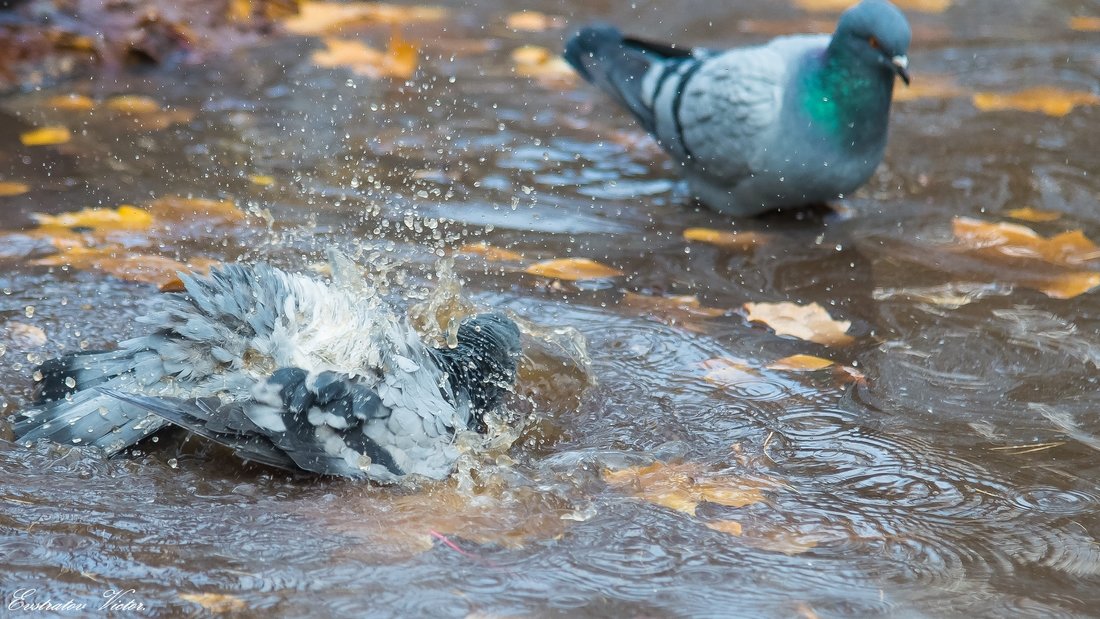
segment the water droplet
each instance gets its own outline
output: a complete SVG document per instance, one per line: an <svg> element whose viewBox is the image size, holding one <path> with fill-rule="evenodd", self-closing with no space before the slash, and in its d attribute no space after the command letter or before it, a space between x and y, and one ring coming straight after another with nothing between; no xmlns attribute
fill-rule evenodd
<svg viewBox="0 0 1100 619"><path fill-rule="evenodd" d="M178 467L178 461L176 458L172 458L167 461L168 466L173 469L177 469Z"/></svg>
<svg viewBox="0 0 1100 619"><path fill-rule="evenodd" d="M27 305L24 311L26 317L28 318L32 318L35 314L35 307L32 305Z"/></svg>
<svg viewBox="0 0 1100 619"><path fill-rule="evenodd" d="M76 382L74 378L70 376L71 377L66 377L65 381L64 381L66 386L70 388L75 388L76 384Z"/></svg>

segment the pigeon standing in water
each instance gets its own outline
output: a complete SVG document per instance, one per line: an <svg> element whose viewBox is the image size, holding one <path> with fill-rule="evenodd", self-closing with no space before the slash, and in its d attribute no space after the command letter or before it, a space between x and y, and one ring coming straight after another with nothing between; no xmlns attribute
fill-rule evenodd
<svg viewBox="0 0 1100 619"><path fill-rule="evenodd" d="M515 382L521 335L513 321L499 313L478 314L460 323L457 348L426 347L408 324L378 302L361 298L342 288L261 264L256 266L230 265L214 269L210 276L185 276L186 293L174 294L165 308L140 319L152 332L124 342L113 352L78 353L49 361L39 368L37 393L41 405L22 414L13 426L20 444L44 438L67 445L94 445L114 455L170 423L230 447L244 459L293 470L393 482L410 473L438 479L448 476L459 453L453 444L457 430L483 428L483 414L497 406Z"/></svg>
<svg viewBox="0 0 1100 619"><path fill-rule="evenodd" d="M780 207L820 204L852 192L868 180L883 157L895 75L909 84L907 53L912 33L904 15L888 0L864 0L841 15L834 35L798 35L777 38L764 45L721 52L686 49L629 38L607 24L585 27L566 44L564 57L581 75L623 105L681 166L695 197L716 211L736 215L749 215Z"/></svg>

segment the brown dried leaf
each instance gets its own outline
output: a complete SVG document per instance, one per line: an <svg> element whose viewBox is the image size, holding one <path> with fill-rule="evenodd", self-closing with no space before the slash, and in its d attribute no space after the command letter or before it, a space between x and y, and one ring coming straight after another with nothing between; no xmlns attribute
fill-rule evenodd
<svg viewBox="0 0 1100 619"><path fill-rule="evenodd" d="M768 239L767 235L761 233L748 231L744 232L718 230L706 228L688 228L683 233L684 240L702 242L733 250L748 250L766 243Z"/></svg>
<svg viewBox="0 0 1100 619"><path fill-rule="evenodd" d="M24 146L44 146L65 144L70 141L72 136L70 131L66 127L60 126L48 126L20 134L20 140Z"/></svg>
<svg viewBox="0 0 1100 619"><path fill-rule="evenodd" d="M744 304L748 320L755 322L762 322L770 327L779 335L786 335L829 346L843 346L851 343L854 339L846 333L851 325L850 321L841 321L833 319L825 309L817 303L802 305L787 302L775 303L749 303Z"/></svg>
<svg viewBox="0 0 1100 619"><path fill-rule="evenodd" d="M540 32L552 29L556 29L564 27L565 23L564 17L552 16L536 11L522 11L509 14L505 20L507 27L513 30L532 32Z"/></svg>
<svg viewBox="0 0 1100 619"><path fill-rule="evenodd" d="M299 13L283 22L289 32L301 35L324 35L346 26L365 24L405 25L412 22L435 21L444 18L447 14L447 10L440 7L424 6L404 6L374 2L342 2L306 1L299 4Z"/></svg>
<svg viewBox="0 0 1100 619"><path fill-rule="evenodd" d="M1040 260L1059 266L1077 266L1100 258L1100 249L1079 230L1068 231L1046 239L1026 226L1008 223L992 223L965 217L956 217L953 222L953 231L956 241L963 247L993 257L1018 258Z"/></svg>
<svg viewBox="0 0 1100 619"><path fill-rule="evenodd" d="M803 354L798 354L779 359L766 367L772 370L801 372L816 371L828 368L834 365L833 361L819 357Z"/></svg>
<svg viewBox="0 0 1100 619"><path fill-rule="evenodd" d="M530 274L548 278L575 281L602 279L607 279L623 275L622 271L595 261L585 258L565 258L544 261L529 266L524 271Z"/></svg>
<svg viewBox="0 0 1100 619"><path fill-rule="evenodd" d="M0 181L0 197L7 197L20 195L26 193L31 188L26 183L11 181Z"/></svg>
<svg viewBox="0 0 1100 619"><path fill-rule="evenodd" d="M516 262L524 260L523 254L513 251L493 246L485 242L462 245L458 250L460 253L481 256L489 261L500 262Z"/></svg>
<svg viewBox="0 0 1100 619"><path fill-rule="evenodd" d="M327 49L322 51L315 51L312 55L313 62L321 68L346 68L359 75L375 79L386 77L407 79L413 76L418 65L418 48L395 34L390 40L387 49L382 51L369 47L357 40L330 38L323 39Z"/></svg>
<svg viewBox="0 0 1100 619"><path fill-rule="evenodd" d="M32 215L39 225L39 230L48 233L53 229L59 229L68 230L74 228L85 228L99 231L118 230L146 230L152 226L154 219L153 215L148 211L128 205L122 205L116 209L104 208L88 208L78 211L52 215L37 213Z"/></svg>
<svg viewBox="0 0 1100 619"><path fill-rule="evenodd" d="M1053 117L1065 116L1078 106L1088 106L1100 104L1100 95L1091 92L1069 91L1053 87L1039 87L1012 93L975 93L972 98L973 105L983 112L1011 110L1030 112L1040 112Z"/></svg>
<svg viewBox="0 0 1100 619"><path fill-rule="evenodd" d="M245 602L241 599L230 594L210 593L180 593L178 598L197 604L207 611L218 614L241 611L246 608Z"/></svg>
<svg viewBox="0 0 1100 619"><path fill-rule="evenodd" d="M1076 31L1087 32L1100 32L1100 17L1088 16L1077 16L1070 18L1068 24L1070 28Z"/></svg>
<svg viewBox="0 0 1100 619"><path fill-rule="evenodd" d="M201 258L196 258L185 264L172 259L157 255L132 252L121 246L109 246L93 248L75 246L67 248L55 255L35 260L31 264L43 266L67 266L78 269L95 271L111 275L123 280L154 284L161 284L177 277L177 273L198 270L208 270L209 266L218 262Z"/></svg>
<svg viewBox="0 0 1100 619"><path fill-rule="evenodd" d="M716 521L707 522L706 526L711 529L731 535L736 536L741 536L743 531L742 525L739 522L726 520Z"/></svg>
<svg viewBox="0 0 1100 619"><path fill-rule="evenodd" d="M620 303L624 306L642 311L647 316L673 326L679 325L693 331L701 330L696 322L700 319L710 318L724 315L727 310L703 306L697 297L693 295L666 296L662 297L645 295L627 292Z"/></svg>
<svg viewBox="0 0 1100 619"><path fill-rule="evenodd" d="M576 81L577 75L570 65L557 54L544 47L532 45L527 45L515 49L512 53L512 59L515 65L515 71L517 75L536 79L544 87L551 88L568 86Z"/></svg>
<svg viewBox="0 0 1100 619"><path fill-rule="evenodd" d="M1061 213L1037 209L1029 207L1007 210L1007 215L1012 218L1023 221L1038 223L1054 221L1061 217Z"/></svg>
<svg viewBox="0 0 1100 619"><path fill-rule="evenodd" d="M700 503L709 502L731 507L740 507L764 501L762 490L767 486L759 482L712 474L705 471L697 463L682 463L674 464L656 462L645 467L631 467L619 470L603 470L602 477L608 484L630 493L637 498L671 509L693 515Z"/></svg>
<svg viewBox="0 0 1100 619"><path fill-rule="evenodd" d="M234 202L229 200L215 200L200 198L191 198L175 196L171 196L158 199L149 204L148 209L157 222L192 223L198 222L204 225L237 223L245 220L246 216L244 212L237 208Z"/></svg>

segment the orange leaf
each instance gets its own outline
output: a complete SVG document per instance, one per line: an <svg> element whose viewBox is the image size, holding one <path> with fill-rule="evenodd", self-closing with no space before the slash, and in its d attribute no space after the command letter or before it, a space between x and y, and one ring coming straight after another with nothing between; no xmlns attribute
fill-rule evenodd
<svg viewBox="0 0 1100 619"><path fill-rule="evenodd" d="M1025 278L1020 282L1030 288L1036 289L1052 298L1059 299L1070 299L1085 293L1100 285L1100 273L1088 271L1074 271L1072 272L1046 277L1040 280L1030 280Z"/></svg>
<svg viewBox="0 0 1100 619"><path fill-rule="evenodd" d="M515 65L515 71L518 75L535 79L542 85L546 87L554 87L568 85L575 82L577 75L570 65L557 54L544 47L532 45L527 45L515 49L512 53L512 59Z"/></svg>
<svg viewBox="0 0 1100 619"><path fill-rule="evenodd" d="M1078 91L1068 91L1052 87L1039 87L1013 93L975 93L972 98L973 104L981 111L996 111L1013 110L1029 112L1040 112L1050 116L1059 117L1067 115L1077 106L1095 105L1100 103L1100 96L1093 93Z"/></svg>
<svg viewBox="0 0 1100 619"><path fill-rule="evenodd" d="M989 255L1040 260L1059 266L1075 266L1100 258L1100 249L1079 230L1064 232L1047 239L1025 226L1008 223L992 223L965 217L956 217L953 222L953 231L957 242L962 246Z"/></svg>
<svg viewBox="0 0 1100 619"><path fill-rule="evenodd" d="M459 248L460 253L482 256L487 260L497 262L515 262L523 260L524 256L520 253L490 245L484 241L478 243L466 244Z"/></svg>
<svg viewBox="0 0 1100 619"><path fill-rule="evenodd" d="M683 233L684 240L702 242L733 250L747 250L767 242L767 235L755 232L745 232L727 231L704 228L688 228Z"/></svg>
<svg viewBox="0 0 1100 619"><path fill-rule="evenodd" d="M621 271L592 260L584 258L565 258L545 261L534 264L524 269L527 273L543 277L573 281L600 279L607 279L623 275Z"/></svg>
<svg viewBox="0 0 1100 619"><path fill-rule="evenodd" d="M1088 32L1100 32L1100 17L1088 16L1078 16L1070 18L1068 24L1070 28L1077 31Z"/></svg>
<svg viewBox="0 0 1100 619"><path fill-rule="evenodd" d="M1061 213L1041 210L1030 207L1012 209L1007 212L1009 217L1023 221L1034 222L1048 222L1057 220L1061 217Z"/></svg>
<svg viewBox="0 0 1100 619"><path fill-rule="evenodd" d="M51 215L36 213L32 215L38 223L41 228L88 228L98 230L141 230L148 229L153 223L153 216L148 211L128 205L122 205L116 209L102 208L88 208L78 211Z"/></svg>
<svg viewBox="0 0 1100 619"><path fill-rule="evenodd" d="M108 246L97 248L70 247L58 254L35 260L31 264L43 266L69 266L76 269L96 271L114 276L123 280L155 284L159 284L175 278L178 272L186 272L205 269L215 262L204 259L196 259L192 261L193 267L169 258L157 255L133 253L120 246Z"/></svg>
<svg viewBox="0 0 1100 619"><path fill-rule="evenodd" d="M58 145L66 143L72 138L71 133L66 127L60 126L48 126L20 134L20 139L23 145L28 146L41 146Z"/></svg>
<svg viewBox="0 0 1100 619"><path fill-rule="evenodd" d="M441 7L421 6L404 6L373 2L331 2L306 0L299 5L299 14L288 19L283 23L289 32L301 35L324 35L345 26L368 23L395 25L403 25L411 22L439 20L446 16L447 10Z"/></svg>
<svg viewBox="0 0 1100 619"><path fill-rule="evenodd" d="M150 97L138 95L120 95L109 99L106 103L106 107L114 111L132 114L147 114L162 111L160 103Z"/></svg>
<svg viewBox="0 0 1100 619"><path fill-rule="evenodd" d="M79 94L75 94L62 95L51 97L46 104L57 110L68 111L87 111L95 108L95 101L89 97Z"/></svg>
<svg viewBox="0 0 1100 619"><path fill-rule="evenodd" d="M794 371L798 372L809 371L815 371L824 369L834 365L833 361L819 357L803 354L798 354L777 360L768 366L768 369L786 371Z"/></svg>
<svg viewBox="0 0 1100 619"><path fill-rule="evenodd" d="M204 225L239 222L245 220L245 215L231 200L215 200L199 198L189 198L173 196L158 199L149 204L149 211L159 222L200 223Z"/></svg>
<svg viewBox="0 0 1100 619"><path fill-rule="evenodd" d="M699 503L708 502L731 507L741 507L764 501L762 490L766 485L759 482L707 473L696 463L667 464L660 461L644 467L631 467L619 470L604 470L601 475L607 484L629 492L637 498L671 509L693 515Z"/></svg>
<svg viewBox="0 0 1100 619"><path fill-rule="evenodd" d="M536 11L522 11L509 14L504 21L509 29L520 31L537 32L560 28L565 25L565 21L562 17L552 16Z"/></svg>
<svg viewBox="0 0 1100 619"><path fill-rule="evenodd" d="M325 68L347 68L356 74L376 79L383 77L409 78L414 74L418 63L418 48L395 34L390 40L388 48L384 51L371 48L356 40L329 38L323 39L327 49L323 51L315 51L311 58L316 65Z"/></svg>
<svg viewBox="0 0 1100 619"><path fill-rule="evenodd" d="M794 4L803 10L815 12L840 12L856 4L858 0L794 0ZM953 0L893 0L901 10L931 13L941 13L951 6Z"/></svg>
<svg viewBox="0 0 1100 619"><path fill-rule="evenodd" d="M775 303L754 303L750 302L743 305L748 314L747 319L754 322L762 322L770 327L779 335L786 335L825 345L848 345L854 340L847 332L851 325L850 321L835 321L824 308L817 303L802 305L787 302Z"/></svg>
<svg viewBox="0 0 1100 619"><path fill-rule="evenodd" d="M16 196L27 192L31 188L26 183L11 181L0 181L0 197Z"/></svg>

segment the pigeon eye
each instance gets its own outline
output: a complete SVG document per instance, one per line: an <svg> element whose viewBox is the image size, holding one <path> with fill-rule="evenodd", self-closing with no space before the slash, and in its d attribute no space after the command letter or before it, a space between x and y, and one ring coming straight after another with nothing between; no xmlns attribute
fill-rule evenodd
<svg viewBox="0 0 1100 619"><path fill-rule="evenodd" d="M880 49L880 45L878 39L872 35L868 40L869 44L872 49Z"/></svg>

